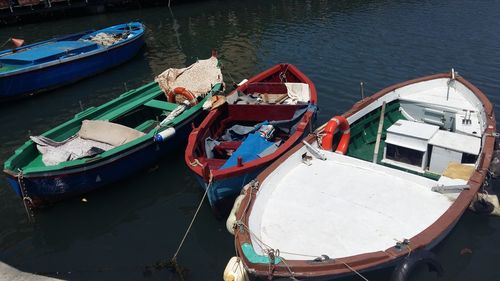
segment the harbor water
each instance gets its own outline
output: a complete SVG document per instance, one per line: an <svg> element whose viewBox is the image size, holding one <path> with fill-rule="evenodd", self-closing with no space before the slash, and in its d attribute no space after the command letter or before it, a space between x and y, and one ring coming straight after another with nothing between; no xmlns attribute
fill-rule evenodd
<svg viewBox="0 0 500 281"><path fill-rule="evenodd" d="M149 82L166 68L183 66L210 55L212 49L218 50L225 80L228 86L281 62L293 63L316 83L320 109L318 125L349 109L360 97L360 82L364 82L364 92L368 95L390 85L414 78L454 69L484 92L496 106L500 101L500 0L475 1L459 0L401 0L277 1L261 0L224 1L220 0L178 4L170 8L160 7L73 18L20 26L1 27L0 34L2 42L11 37L22 38L29 42L36 42L56 36L131 21L142 21L147 27L145 49L130 61L114 69L72 85L41 95L0 105L0 159L2 163L31 135L38 135L73 116L84 108L99 105L116 97L125 91ZM203 194L184 162L183 149L153 167L124 181L89 194L59 203L35 213L36 223L29 223L22 202L7 185L5 176L0 176L0 261L24 271L70 280L180 280L176 273L164 267L174 254ZM445 270L442 280L500 280L500 218L466 212L453 231L434 250ZM206 201L178 256L179 265L185 269L185 280L222 280L222 273L229 258L235 254L233 238L225 229L225 221L216 220ZM389 280L391 271L386 270L365 275L370 280ZM414 280L434 280L435 276L424 270L419 270ZM361 280L358 275L343 280ZM500 116L500 107L496 107L496 115Z"/></svg>

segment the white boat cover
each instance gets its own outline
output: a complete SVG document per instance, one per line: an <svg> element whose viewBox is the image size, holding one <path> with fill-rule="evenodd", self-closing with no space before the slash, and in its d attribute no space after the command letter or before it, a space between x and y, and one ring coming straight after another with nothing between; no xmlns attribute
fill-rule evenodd
<svg viewBox="0 0 500 281"><path fill-rule="evenodd" d="M288 104L306 103L310 101L310 92L309 85L305 83L285 83L285 85L287 89L287 94L289 98L284 102Z"/></svg>
<svg viewBox="0 0 500 281"><path fill-rule="evenodd" d="M333 259L386 250L399 241L412 238L435 222L453 204L453 198L446 195L432 191L432 187L437 185L437 181L333 152L322 151L328 159L324 161L313 157L309 165L302 163L301 156L308 150L302 148L280 165L261 185L249 219L249 227L253 234L252 241L255 251L262 255L264 251L259 241L275 249L279 249L283 258L294 260L315 257L325 254Z"/></svg>
<svg viewBox="0 0 500 281"><path fill-rule="evenodd" d="M196 96L201 96L210 91L213 85L219 83L223 83L223 77L216 57L212 56L211 58L203 60L199 60L195 63L185 68L178 69L174 68L170 68L165 71L156 77L155 80L160 86L164 93L168 93L177 87L183 87L187 89Z"/></svg>

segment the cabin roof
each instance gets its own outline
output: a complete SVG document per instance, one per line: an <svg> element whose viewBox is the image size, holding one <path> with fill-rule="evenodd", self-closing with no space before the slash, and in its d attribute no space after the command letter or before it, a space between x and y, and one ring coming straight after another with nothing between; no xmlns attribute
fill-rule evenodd
<svg viewBox="0 0 500 281"><path fill-rule="evenodd" d="M440 130L429 140L429 144L461 152L464 152L469 154L478 155L480 150L481 144L481 139L477 137L462 134L441 130Z"/></svg>
<svg viewBox="0 0 500 281"><path fill-rule="evenodd" d="M440 128L437 126L424 123L415 122L406 120L399 120L386 130L389 133L393 133L397 134L425 140L429 140Z"/></svg>

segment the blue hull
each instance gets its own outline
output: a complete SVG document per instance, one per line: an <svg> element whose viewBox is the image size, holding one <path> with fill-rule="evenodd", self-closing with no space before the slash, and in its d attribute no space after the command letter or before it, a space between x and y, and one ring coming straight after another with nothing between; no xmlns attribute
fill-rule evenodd
<svg viewBox="0 0 500 281"><path fill-rule="evenodd" d="M143 32L142 34L116 45L91 54L67 59L61 59L59 63L44 66L40 65L40 68L33 68L28 71L6 75L0 78L0 99L10 99L27 95L34 94L52 89L69 84L104 71L121 64L131 59L141 48L144 44Z"/></svg>
<svg viewBox="0 0 500 281"><path fill-rule="evenodd" d="M220 180L214 181L211 184L208 191L207 196L211 207L217 215L225 216L225 215L231 208L234 202L234 200L240 193L243 187L247 184L252 180L256 178L258 174L264 170L268 166L256 168L253 171L242 176L228 178ZM204 190L207 190L208 185L202 177L196 176L197 180Z"/></svg>
<svg viewBox="0 0 500 281"><path fill-rule="evenodd" d="M26 195L30 199L32 207L40 207L58 201L86 193L104 186L124 179L131 175L147 168L151 166L169 153L173 152L180 147L185 144L185 141L191 130L191 123L198 124L204 116L204 111L200 111L175 128L176 132L174 137L164 142L154 142L152 139L141 143L111 158L104 161L96 161L86 166L71 170L63 170L55 173L36 175L25 175L21 180L17 177L8 176L8 182L18 195L22 197L21 188L18 182L22 182Z"/></svg>
<svg viewBox="0 0 500 281"><path fill-rule="evenodd" d="M263 165L252 170L250 172L240 176L230 177L219 180L213 180L208 190L207 195L211 207L217 216L225 217L232 207L235 199L240 193L243 187L258 176L260 173L272 163L268 163L268 165ZM208 185L203 178L197 175L196 179L206 192ZM310 132L306 130L299 139L300 142ZM316 118L316 114L315 112L312 122L315 123Z"/></svg>

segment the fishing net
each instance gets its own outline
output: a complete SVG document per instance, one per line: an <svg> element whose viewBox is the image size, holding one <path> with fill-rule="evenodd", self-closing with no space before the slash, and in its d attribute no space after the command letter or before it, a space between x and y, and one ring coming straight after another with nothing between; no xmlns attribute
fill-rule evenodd
<svg viewBox="0 0 500 281"><path fill-rule="evenodd" d="M160 86L164 93L167 94L177 87L181 87L185 88L195 95L196 97L204 95L211 90L212 86L218 83L223 83L223 77L220 69L218 65L218 59L213 56L211 58L203 60L199 60L195 63L185 68L180 69L172 68L168 69L156 77L155 80ZM181 103L182 101L176 97L176 102Z"/></svg>
<svg viewBox="0 0 500 281"><path fill-rule="evenodd" d="M104 46L109 46L114 44L124 39L125 35L121 33L119 34L110 34L102 32L95 35L96 36L91 36L89 41L91 41Z"/></svg>

